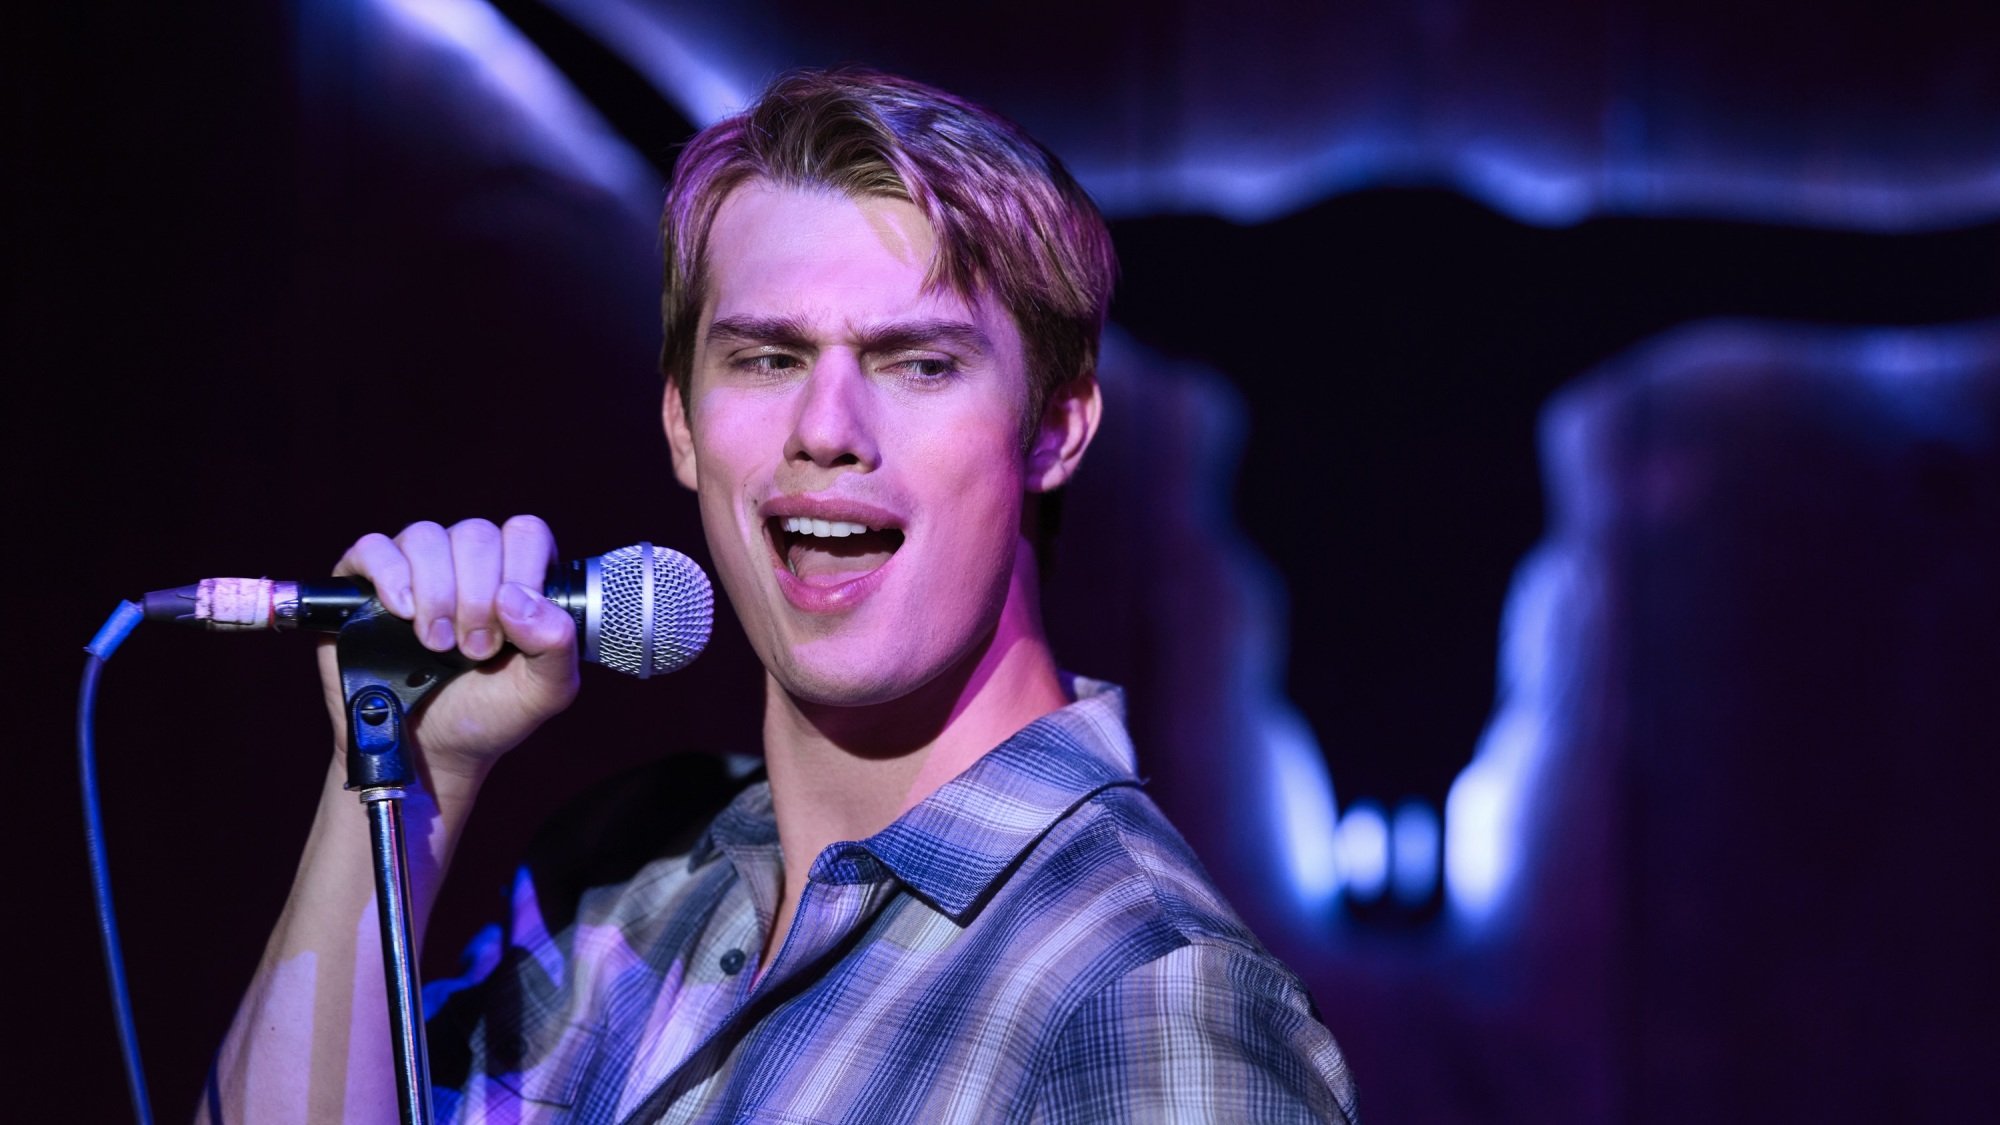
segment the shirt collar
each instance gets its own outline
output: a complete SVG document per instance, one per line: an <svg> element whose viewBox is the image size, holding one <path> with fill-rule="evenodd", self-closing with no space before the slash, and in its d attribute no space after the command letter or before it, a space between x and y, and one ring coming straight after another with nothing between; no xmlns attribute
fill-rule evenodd
<svg viewBox="0 0 2000 1125"><path fill-rule="evenodd" d="M1033 722L987 753L886 828L858 844L925 901L960 923L984 903L1023 854L1071 811L1105 787L1138 784L1135 754L1126 728L1122 689L1076 676L1066 683L1076 701ZM721 846L775 843L776 827L767 783L746 790L716 818L690 855L690 866L699 866Z"/></svg>
<svg viewBox="0 0 2000 1125"><path fill-rule="evenodd" d="M1112 785L1136 784L1134 751L1125 727L1122 691L1115 686L1077 677L1071 685L1076 702L1036 720L987 754L861 845L928 903L961 922L988 898L1022 855L1060 820L1094 794Z"/></svg>
<svg viewBox="0 0 2000 1125"><path fill-rule="evenodd" d="M779 842L774 810L768 779L761 777L749 785L715 816L690 850L688 864L690 870L700 867L723 849L735 847L750 848L769 846L775 848Z"/></svg>

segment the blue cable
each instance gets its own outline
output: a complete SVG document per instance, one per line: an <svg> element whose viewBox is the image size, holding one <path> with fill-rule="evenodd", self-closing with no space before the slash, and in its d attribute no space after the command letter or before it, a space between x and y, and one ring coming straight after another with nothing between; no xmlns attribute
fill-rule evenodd
<svg viewBox="0 0 2000 1125"><path fill-rule="evenodd" d="M100 937L135 1119L142 1125L152 1125L153 1119L142 1067L110 887L94 761L94 715L97 685L104 664L143 617L143 609L127 600L118 607L86 647L87 656L79 696L77 737L86 840Z"/></svg>

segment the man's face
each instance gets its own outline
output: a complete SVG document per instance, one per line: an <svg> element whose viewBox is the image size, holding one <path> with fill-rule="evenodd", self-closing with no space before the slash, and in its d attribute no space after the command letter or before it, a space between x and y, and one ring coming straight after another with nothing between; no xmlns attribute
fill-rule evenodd
<svg viewBox="0 0 2000 1125"><path fill-rule="evenodd" d="M1019 533L1025 469L1019 435L1029 396L1022 341L1012 318L989 297L973 301L923 285L935 246L932 229L914 205L890 199L781 188L756 180L731 193L715 217L708 243L710 293L695 343L688 416L670 388L666 412L678 477L698 493L707 539L724 587L767 671L791 695L819 704L864 705L902 698L977 651L991 636L1006 597Z"/></svg>

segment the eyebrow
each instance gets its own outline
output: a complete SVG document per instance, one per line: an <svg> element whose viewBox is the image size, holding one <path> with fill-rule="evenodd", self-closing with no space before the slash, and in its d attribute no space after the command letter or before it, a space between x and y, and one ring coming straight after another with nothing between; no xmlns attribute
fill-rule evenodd
<svg viewBox="0 0 2000 1125"><path fill-rule="evenodd" d="M975 325L965 321L939 318L893 322L861 330L860 350L867 355L941 345L950 350L983 355L991 351L991 340ZM717 319L708 327L707 342L790 347L810 351L818 346L804 319L795 317L732 316Z"/></svg>
<svg viewBox="0 0 2000 1125"><path fill-rule="evenodd" d="M801 348L810 346L810 335L802 319L794 317L774 317L735 316L716 319L710 326L707 335L708 342L759 345L777 345Z"/></svg>

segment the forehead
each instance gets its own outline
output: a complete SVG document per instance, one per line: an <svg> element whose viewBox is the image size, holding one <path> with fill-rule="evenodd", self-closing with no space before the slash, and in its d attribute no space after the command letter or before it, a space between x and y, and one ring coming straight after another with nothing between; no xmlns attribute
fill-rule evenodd
<svg viewBox="0 0 2000 1125"><path fill-rule="evenodd" d="M754 179L732 191L719 208L710 229L707 246L708 295L702 321L740 314L783 315L831 327L844 322L947 315L983 319L994 303L986 298L971 302L947 287L926 284L937 249L936 234L920 210L910 202L881 196L851 196L838 191L780 186Z"/></svg>

